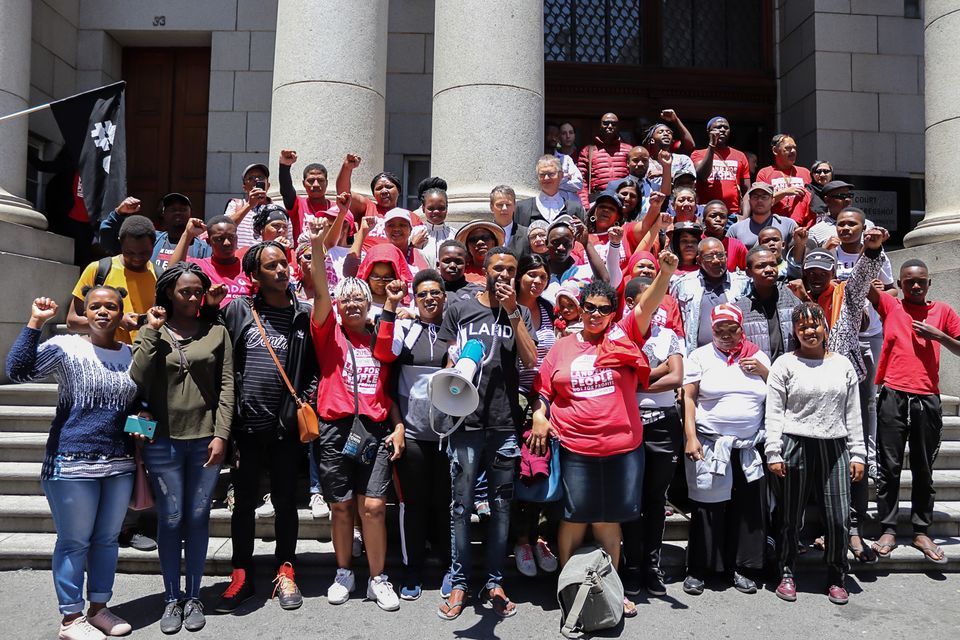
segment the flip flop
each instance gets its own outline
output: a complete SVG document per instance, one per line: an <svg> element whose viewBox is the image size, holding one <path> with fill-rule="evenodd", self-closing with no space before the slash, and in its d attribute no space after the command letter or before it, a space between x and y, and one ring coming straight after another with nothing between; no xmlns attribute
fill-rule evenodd
<svg viewBox="0 0 960 640"><path fill-rule="evenodd" d="M629 600L628 598L624 597L624 609L623 618L632 618L638 616L638 610L636 604Z"/></svg>
<svg viewBox="0 0 960 640"><path fill-rule="evenodd" d="M847 546L857 561L862 564L876 564L879 560L879 554L873 549L865 545L858 549L850 545Z"/></svg>
<svg viewBox="0 0 960 640"><path fill-rule="evenodd" d="M455 589L464 593L464 597L457 603L452 603L450 597L444 598L441 606L437 611L437 616L444 620L456 620L462 613L466 603L466 593L461 589ZM447 610L445 614L442 607L446 606Z"/></svg>
<svg viewBox="0 0 960 640"><path fill-rule="evenodd" d="M501 588L499 588L489 590L485 589L481 592L481 604L490 605L492 609L500 618L505 619L511 617L517 613L517 607L515 606L511 609L506 608L512 603L510 599L506 597ZM499 590L501 594L491 595L490 591L496 591Z"/></svg>
<svg viewBox="0 0 960 640"><path fill-rule="evenodd" d="M895 543L874 543L871 547L874 552L881 558L886 558L890 556L893 550L895 550L899 545Z"/></svg>
<svg viewBox="0 0 960 640"><path fill-rule="evenodd" d="M942 565L948 563L948 558L939 545L934 544L931 546L918 544L915 542L911 544L911 546L921 551L927 560L935 564ZM934 557L934 554L940 556L939 558Z"/></svg>
<svg viewBox="0 0 960 640"><path fill-rule="evenodd" d="M824 536L818 536L814 541L812 546L816 549L821 551L825 551L825 540Z"/></svg>

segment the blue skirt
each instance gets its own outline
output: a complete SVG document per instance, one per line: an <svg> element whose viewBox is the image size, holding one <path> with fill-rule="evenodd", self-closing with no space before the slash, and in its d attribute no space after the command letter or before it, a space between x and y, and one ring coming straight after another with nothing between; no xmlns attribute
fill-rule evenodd
<svg viewBox="0 0 960 640"><path fill-rule="evenodd" d="M564 521L580 523L621 523L639 518L641 511L642 482L644 470L644 448L643 444L635 450L618 455L601 457L581 455L562 448L560 457L562 479L564 491Z"/></svg>

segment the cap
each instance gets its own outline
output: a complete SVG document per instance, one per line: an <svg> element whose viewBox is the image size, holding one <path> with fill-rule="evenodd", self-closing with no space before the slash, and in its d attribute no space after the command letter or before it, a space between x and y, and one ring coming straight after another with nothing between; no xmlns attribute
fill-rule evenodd
<svg viewBox="0 0 960 640"><path fill-rule="evenodd" d="M354 217L352 213L348 211L345 214L344 219L344 223L349 229L349 235L353 235L356 230L356 226ZM323 212L323 214L330 222L336 219L338 215L338 210L334 208Z"/></svg>
<svg viewBox="0 0 960 640"><path fill-rule="evenodd" d="M837 261L835 257L830 251L823 249L815 249L806 254L803 264L803 269L809 269L813 268L831 271L836 267Z"/></svg>
<svg viewBox="0 0 960 640"><path fill-rule="evenodd" d="M263 172L266 177L270 176L269 168L265 164L259 163L254 163L249 165L245 168L241 177L245 178L250 171L254 169L259 169Z"/></svg>
<svg viewBox="0 0 960 640"><path fill-rule="evenodd" d="M754 182L750 187L747 193L749 194L754 191L759 190L772 196L774 193L773 187L769 184L765 182Z"/></svg>
<svg viewBox="0 0 960 640"><path fill-rule="evenodd" d="M545 220L539 219L531 221L528 227L528 234L536 229L541 230L545 232L549 229L549 224Z"/></svg>
<svg viewBox="0 0 960 640"><path fill-rule="evenodd" d="M190 199L184 194L176 192L172 192L164 195L161 202L163 208L165 208L176 202L180 202L188 206L192 207Z"/></svg>
<svg viewBox="0 0 960 640"><path fill-rule="evenodd" d="M696 179L696 173L689 167L685 166L680 168L677 172L673 174L673 180L682 176L690 176Z"/></svg>
<svg viewBox="0 0 960 640"><path fill-rule="evenodd" d="M699 234L703 234L703 228L697 221L685 221L675 222L673 228L674 233L685 231L693 232Z"/></svg>
<svg viewBox="0 0 960 640"><path fill-rule="evenodd" d="M410 213L408 210L399 207L395 207L387 212L384 216L383 221L384 225L393 220L398 219L404 220L406 222L412 227L412 223Z"/></svg>
<svg viewBox="0 0 960 640"><path fill-rule="evenodd" d="M555 228L563 226L569 228L572 232L574 228L574 217L568 214L562 214L555 219L548 227L547 231L548 235Z"/></svg>
<svg viewBox="0 0 960 640"><path fill-rule="evenodd" d="M743 314L736 304L729 303L722 303L711 309L711 326L714 326L721 322L730 321L742 326L743 320Z"/></svg>
<svg viewBox="0 0 960 640"><path fill-rule="evenodd" d="M843 181L839 180L835 180L825 184L821 190L824 194L844 187L853 189L856 185Z"/></svg>
<svg viewBox="0 0 960 640"><path fill-rule="evenodd" d="M495 238L498 246L503 245L505 238L505 234L503 229L493 222L485 220L474 220L469 222L459 229L456 234L455 239L465 244L470 234L479 229L485 229L491 232Z"/></svg>
<svg viewBox="0 0 960 640"><path fill-rule="evenodd" d="M622 214L623 204L620 198L615 191L609 190L603 190L589 208L591 214L600 203L605 201L615 206L619 214Z"/></svg>
<svg viewBox="0 0 960 640"><path fill-rule="evenodd" d="M561 285L554 296L558 299L563 296L572 300L578 308L579 304L580 289L577 282L570 280L568 280L561 284Z"/></svg>

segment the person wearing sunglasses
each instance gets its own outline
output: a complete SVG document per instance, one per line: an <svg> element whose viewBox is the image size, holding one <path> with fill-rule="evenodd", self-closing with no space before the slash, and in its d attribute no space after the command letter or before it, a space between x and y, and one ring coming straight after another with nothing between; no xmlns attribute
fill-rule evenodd
<svg viewBox="0 0 960 640"><path fill-rule="evenodd" d="M654 312L658 309L678 260L674 254L664 250L659 257L660 271L649 288L640 295L637 305L618 322L614 320L618 304L617 291L607 283L596 280L585 286L580 295L583 331L560 338L541 365L533 388L538 397L534 406L532 432L526 442L535 455L542 455L548 447L550 437L559 437L561 474L564 490L564 514L558 530L558 549L560 565L564 565L582 543L589 527L595 540L611 556L614 566L619 566L622 523L640 517L641 488L644 468L643 429L636 393L647 386L651 371L641 349ZM636 605L624 599L624 615L636 615Z"/></svg>
<svg viewBox="0 0 960 640"><path fill-rule="evenodd" d="M468 250L467 263L464 274L467 281L474 284L485 285L487 277L483 266L488 252L495 247L504 245L505 234L503 229L494 222L483 220L474 220L466 224L458 230L455 239L464 244Z"/></svg>
<svg viewBox="0 0 960 640"><path fill-rule="evenodd" d="M834 181L834 174L832 165L829 161L817 160L810 167L812 181L804 186L809 194L802 218L794 216L794 220L801 226L809 229L814 224L820 221L827 212L827 206L823 196L823 187L828 183Z"/></svg>
<svg viewBox="0 0 960 640"><path fill-rule="evenodd" d="M828 183L823 188L823 196L827 206L827 213L819 222L810 228L809 237L816 245L828 249L836 249L841 243L836 231L837 221L840 213L853 205L855 196L854 185L843 181L836 180ZM874 224L868 220L864 220L864 230L873 228Z"/></svg>

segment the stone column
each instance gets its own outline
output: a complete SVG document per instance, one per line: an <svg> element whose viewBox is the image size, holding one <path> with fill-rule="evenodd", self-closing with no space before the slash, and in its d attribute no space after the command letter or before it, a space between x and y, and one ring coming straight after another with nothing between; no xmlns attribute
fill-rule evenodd
<svg viewBox="0 0 960 640"><path fill-rule="evenodd" d="M299 161L293 168L295 185L299 187L298 170L310 162L322 162L329 171L329 193L333 194L336 175L346 154L355 153L362 157L362 165L354 174L354 191L369 192L368 179L383 169L388 5L386 0L352 0L345 2L326 0L279 0L277 21L273 84L269 167L275 172L281 148L296 149Z"/></svg>
<svg viewBox="0 0 960 640"><path fill-rule="evenodd" d="M32 7L32 0L4 0L0 5L0 115L7 115L27 108L29 95ZM43 215L35 211L30 203L23 198L26 181L26 172L28 117L24 116L0 123L0 209L0 219L46 230L47 222Z"/></svg>
<svg viewBox="0 0 960 640"><path fill-rule="evenodd" d="M960 145L960 52L956 45L960 32L960 12L956 12L956 2L948 0L928 0L925 4L924 48L925 156L926 213L919 226L904 238L904 244L908 247L960 239L960 184L955 177L957 150Z"/></svg>
<svg viewBox="0 0 960 640"><path fill-rule="evenodd" d="M479 217L489 217L489 191L495 184L506 184L515 188L519 199L533 195L538 191L535 170L536 159L543 154L544 96L543 0L489 0L482 2L464 2L460 0L436 0L431 174L445 178L449 185L449 222L460 223Z"/></svg>

